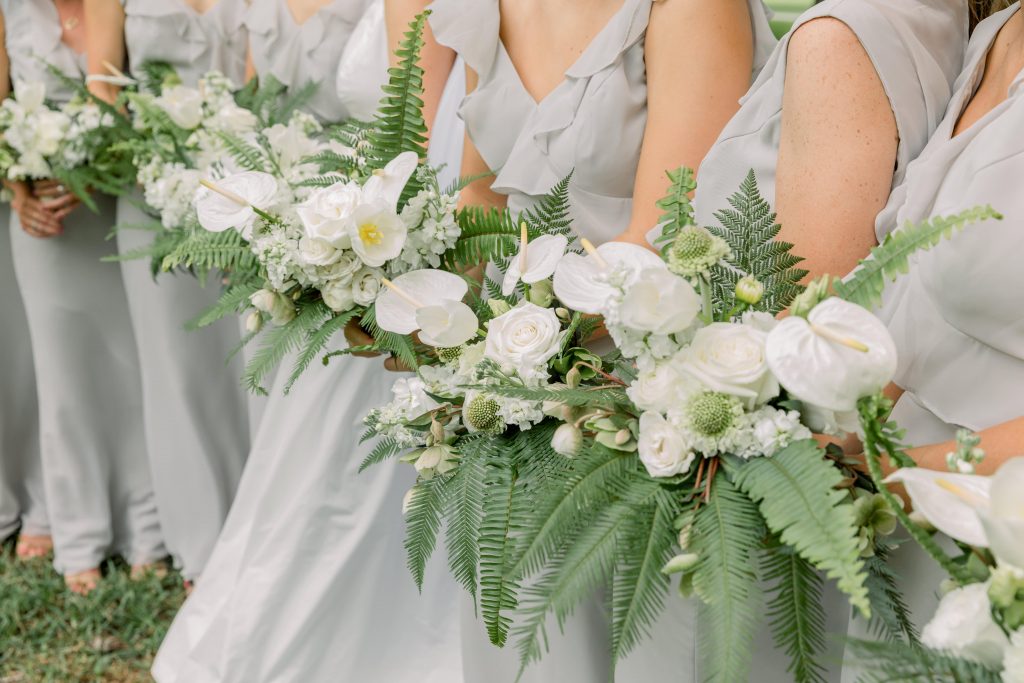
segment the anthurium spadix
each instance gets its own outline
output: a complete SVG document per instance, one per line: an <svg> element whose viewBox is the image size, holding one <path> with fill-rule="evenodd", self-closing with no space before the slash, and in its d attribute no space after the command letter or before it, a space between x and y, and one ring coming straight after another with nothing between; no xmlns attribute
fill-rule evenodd
<svg viewBox="0 0 1024 683"><path fill-rule="evenodd" d="M516 285L520 280L527 284L534 284L552 276L568 245L568 239L561 235L543 235L531 241L527 237L525 223L523 227L519 252L511 261L504 277L502 291L503 295L510 296L515 290Z"/></svg>
<svg viewBox="0 0 1024 683"><path fill-rule="evenodd" d="M457 275L439 270L425 269L410 272L397 277L394 281L384 280L386 288L378 297L376 303L376 323L384 330L398 334L410 334L418 330L420 339L423 343L437 347L456 347L475 337L479 328L479 322L472 309L461 301L468 291L467 282Z"/></svg>
<svg viewBox="0 0 1024 683"><path fill-rule="evenodd" d="M273 175L254 171L247 171L228 176L215 182L206 180L200 181L202 186L197 190L195 200L197 214L200 224L205 230L213 232L222 232L234 228L248 240L251 236L252 228L257 217L274 202L279 190L277 180Z"/></svg>
<svg viewBox="0 0 1024 683"><path fill-rule="evenodd" d="M807 318L792 316L781 321L768 335L765 352L769 367L780 383L795 398L818 407L837 412L855 410L858 399L878 392L892 380L897 368L897 355L895 345L887 329L879 319L861 306L834 297L821 302L811 310Z"/></svg>
<svg viewBox="0 0 1024 683"><path fill-rule="evenodd" d="M416 154L412 152L403 152L397 156L382 169L375 171L363 186L363 199L367 202L373 202L379 199L384 200L393 211L397 211L398 201L406 185L418 166L419 160Z"/></svg>
<svg viewBox="0 0 1024 683"><path fill-rule="evenodd" d="M608 242L594 248L586 239L580 242L588 252L584 255L568 253L558 262L554 275L553 286L556 297L566 306L580 312L590 314L601 314L608 300L616 293L617 288L610 284L609 277L616 275L632 280L644 269L653 268L667 269L659 255L641 246L623 242Z"/></svg>

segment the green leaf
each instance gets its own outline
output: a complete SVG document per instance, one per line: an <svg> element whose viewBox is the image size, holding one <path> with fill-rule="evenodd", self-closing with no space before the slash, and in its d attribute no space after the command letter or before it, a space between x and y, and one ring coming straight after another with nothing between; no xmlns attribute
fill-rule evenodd
<svg viewBox="0 0 1024 683"><path fill-rule="evenodd" d="M483 506L483 518L480 528L480 603L482 616L491 642L499 647L505 644L511 624L510 612L515 609L518 603L516 595L518 585L508 577L506 571L514 551L512 520L513 495L515 490L515 474L512 466L496 439L487 453Z"/></svg>
<svg viewBox="0 0 1024 683"><path fill-rule="evenodd" d="M279 365L286 355L299 349L310 333L319 327L331 312L321 301L311 304L297 304L297 316L287 324L280 326L273 326L263 332L261 344L248 363L243 374L243 381L249 390L255 393L266 395L266 390L262 386L263 379Z"/></svg>
<svg viewBox="0 0 1024 683"><path fill-rule="evenodd" d="M865 683L1001 683L1001 673L988 669L980 664L937 651L897 642L887 642L847 639L847 665L861 674L857 681Z"/></svg>
<svg viewBox="0 0 1024 683"><path fill-rule="evenodd" d="M257 284L249 283L244 283L230 287L224 291L216 304L205 311L198 317L186 323L186 329L192 331L198 330L213 324L225 317L238 314L249 306L251 296L261 288Z"/></svg>
<svg viewBox="0 0 1024 683"><path fill-rule="evenodd" d="M748 680L753 638L759 623L759 606L757 576L752 559L752 552L759 548L764 534L763 522L755 504L721 472L713 479L709 500L696 514L693 531L693 550L701 557L693 576L694 590L701 599L701 659L708 673L706 680L718 683L735 683Z"/></svg>
<svg viewBox="0 0 1024 683"><path fill-rule="evenodd" d="M771 457L754 458L744 462L724 461L737 486L759 505L767 526L802 557L836 581L840 590L848 596L852 605L867 616L871 613L865 585L867 578L857 539L858 531L852 504L847 493L837 489L844 477L812 439L794 443Z"/></svg>
<svg viewBox="0 0 1024 683"><path fill-rule="evenodd" d="M787 669L796 683L825 683L825 669L819 661L826 647L826 618L822 602L822 579L811 565L788 547L776 545L767 549L763 555L761 568L763 577L769 584L767 607L767 618L777 646L784 649L792 661Z"/></svg>
<svg viewBox="0 0 1024 683"><path fill-rule="evenodd" d="M675 170L665 172L671 184L665 197L658 200L657 205L663 212L659 220L662 225L662 233L657 240L659 244L664 243L663 252L682 228L696 224L693 206L690 197L697 187L693 170L685 167L681 167Z"/></svg>
<svg viewBox="0 0 1024 683"><path fill-rule="evenodd" d="M872 249L869 257L861 262L859 267L843 282L837 282L834 286L836 293L844 299L868 308L874 308L881 304L881 297L887 281L892 281L909 270L909 257L916 252L929 250L945 238L950 238L954 232L962 230L969 225L990 220L1002 220L1003 216L988 206L972 208L955 215L940 217L933 217L915 225L910 223L888 234L883 242Z"/></svg>
<svg viewBox="0 0 1024 683"><path fill-rule="evenodd" d="M404 543L407 554L407 563L418 588L422 592L426 564L435 549L437 537L441 524L441 519L445 504L445 492L443 480L439 477L429 480L424 480L417 483L406 514L406 535Z"/></svg>
<svg viewBox="0 0 1024 683"><path fill-rule="evenodd" d="M525 221L531 229L531 237L546 234L570 236L572 219L570 213L569 188L573 174L571 173L560 181L521 216L520 221Z"/></svg>
<svg viewBox="0 0 1024 683"><path fill-rule="evenodd" d="M399 454L405 449L393 439L389 437L383 437L376 443L368 456L364 459L359 468L360 473L372 466L385 461ZM367 440L368 437L373 435L372 430L365 435L361 442Z"/></svg>
<svg viewBox="0 0 1024 683"><path fill-rule="evenodd" d="M484 454L466 445L456 445L462 456L456 474L448 485L449 493L449 505L447 513L448 524L446 540L449 567L455 579L476 599L478 575L478 565L480 558L480 531L483 521L485 482L488 471Z"/></svg>
<svg viewBox="0 0 1024 683"><path fill-rule="evenodd" d="M884 545L876 548L876 554L866 561L868 576L866 584L872 612L872 618L869 626L872 633L891 641L902 641L914 644L919 644L919 635L911 617L910 611L899 589L896 576L888 562L889 551Z"/></svg>
<svg viewBox="0 0 1024 683"><path fill-rule="evenodd" d="M348 323L359 314L358 309L353 309L341 314L336 314L329 318L318 328L311 332L301 352L297 357L293 366L291 374L284 388L284 393L288 394L295 383L327 345L333 336L345 328Z"/></svg>

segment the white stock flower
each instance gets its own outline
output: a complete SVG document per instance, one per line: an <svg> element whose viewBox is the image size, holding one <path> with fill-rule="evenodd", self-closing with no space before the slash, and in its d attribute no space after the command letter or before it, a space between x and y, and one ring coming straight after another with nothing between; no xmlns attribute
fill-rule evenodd
<svg viewBox="0 0 1024 683"><path fill-rule="evenodd" d="M927 647L948 652L998 670L1002 664L1004 652L1009 645L1007 637L992 616L992 609L988 595L988 583L975 583L951 591L943 597L933 618L922 631L921 642Z"/></svg>
<svg viewBox="0 0 1024 683"><path fill-rule="evenodd" d="M565 254L556 267L553 282L554 294L564 305L576 311L589 314L602 314L609 301L619 293L618 285L630 283L641 270L652 268L666 269L665 264L658 255L641 246L623 242L609 242L596 247L596 255ZM609 275L617 273L624 282L615 284L609 282Z"/></svg>
<svg viewBox="0 0 1024 683"><path fill-rule="evenodd" d="M714 323L697 331L689 347L682 352L683 361L681 370L693 377L709 389L738 397L742 400L746 409L751 410L779 395L779 385L769 369L765 357L765 345L767 334L749 325L726 323Z"/></svg>
<svg viewBox="0 0 1024 683"><path fill-rule="evenodd" d="M660 414L653 412L645 412L640 416L639 426L638 455L651 477L669 477L688 472L696 456L694 451L680 430Z"/></svg>
<svg viewBox="0 0 1024 683"><path fill-rule="evenodd" d="M387 261L400 255L408 232L406 225L387 203L378 200L371 203L361 205L355 209L348 227L351 247L365 264L375 267L383 266Z"/></svg>
<svg viewBox="0 0 1024 683"><path fill-rule="evenodd" d="M766 355L769 366L781 385L797 399L833 411L855 410L858 399L878 392L892 380L897 368L897 357L895 345L885 325L868 310L834 296L818 304L806 318L791 316L783 320L768 335ZM853 349L851 345L863 345Z"/></svg>
<svg viewBox="0 0 1024 683"><path fill-rule="evenodd" d="M330 283L321 289L321 296L325 304L332 310L336 312L345 312L352 308L355 304L351 283L339 280Z"/></svg>
<svg viewBox="0 0 1024 683"><path fill-rule="evenodd" d="M348 248L351 243L349 228L351 224L353 215L362 202L362 190L357 184L345 181L314 191L304 203L296 208L296 212L304 227L307 236L325 240L337 248Z"/></svg>
<svg viewBox="0 0 1024 683"><path fill-rule="evenodd" d="M684 279L662 267L644 269L633 283L628 286L618 307L618 319L624 326L658 335L666 335L684 331L692 324L701 308L700 298L692 286Z"/></svg>
<svg viewBox="0 0 1024 683"><path fill-rule="evenodd" d="M422 379L416 376L398 378L392 387L393 403L401 412L403 419L407 420L413 420L438 407L438 403L427 394L425 385Z"/></svg>
<svg viewBox="0 0 1024 683"><path fill-rule="evenodd" d="M418 165L418 156L412 152L405 152L400 154L387 164L384 169L378 170L364 184L363 189L367 201L383 200L392 212L397 212L397 206L402 192Z"/></svg>
<svg viewBox="0 0 1024 683"><path fill-rule="evenodd" d="M247 203L243 204L205 187L200 187L195 196L196 211L201 226L206 230L213 232L221 232L234 228L247 239L251 237L252 229L257 217L254 207L265 210L273 204L278 196L279 188L275 177L267 173L247 171L228 176L215 182L219 188L235 195Z"/></svg>
<svg viewBox="0 0 1024 683"><path fill-rule="evenodd" d="M257 127L259 122L256 116L249 110L238 106L232 102L223 106L205 123L205 127L212 130L218 130L238 135L251 132Z"/></svg>
<svg viewBox="0 0 1024 683"><path fill-rule="evenodd" d="M561 235L543 235L526 244L526 267L523 271L522 246L517 254L511 260L503 281L502 292L504 296L510 296L515 290L516 285L520 279L525 283L532 284L545 280L553 275L560 260L563 256L568 245L568 239Z"/></svg>
<svg viewBox="0 0 1024 683"><path fill-rule="evenodd" d="M203 119L203 98L198 90L181 85L175 85L163 89L162 94L154 100L158 106L163 109L175 124L186 130L192 130L198 127Z"/></svg>
<svg viewBox="0 0 1024 683"><path fill-rule="evenodd" d="M559 352L564 335L558 318L553 310L540 307L528 302L522 302L514 308L490 321L485 344L485 356L499 364L502 368L514 370L524 379L538 379L544 375L547 362Z"/></svg>
<svg viewBox="0 0 1024 683"><path fill-rule="evenodd" d="M793 443L799 441L812 438L812 432L800 422L800 413L793 411L785 411L767 406L750 415L748 419L752 425L752 435L757 451L756 455L769 457Z"/></svg>
<svg viewBox="0 0 1024 683"><path fill-rule="evenodd" d="M272 323L279 326L286 324L296 317L294 305L288 298L276 292L263 289L251 295L250 300L254 308L271 316Z"/></svg>

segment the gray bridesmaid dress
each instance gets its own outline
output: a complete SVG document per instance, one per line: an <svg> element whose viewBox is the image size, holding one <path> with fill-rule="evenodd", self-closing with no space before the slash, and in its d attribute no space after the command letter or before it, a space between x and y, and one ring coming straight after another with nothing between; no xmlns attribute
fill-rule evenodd
<svg viewBox="0 0 1024 683"><path fill-rule="evenodd" d="M1024 70L1015 78L1007 99L970 127L954 137L953 130L982 80L988 53L1002 27L1020 8L1019 2L979 24L971 38L963 73L957 79L946 115L921 155L908 167L905 182L895 190L875 226L879 239L908 221L916 223L931 217L953 214L972 207L990 205L1005 216L1003 220L971 226L927 252L913 255L909 272L887 288L879 315L889 326L899 353L899 366L895 382L905 390L891 417L907 432L905 441L915 447L952 440L958 427L978 431L1024 416L1024 309L1019 303L1024 284L1022 225L1024 221L1024 201L1019 190L1024 169ZM942 570L912 542L894 552L893 563L902 580L900 585L919 628L931 619L938 604L937 592L944 577ZM853 663L844 672L844 680L856 680Z"/></svg>
<svg viewBox="0 0 1024 683"><path fill-rule="evenodd" d="M564 81L540 102L535 101L523 85L499 37L500 13L498 0L438 0L432 4L431 24L438 41L455 49L478 76L478 87L464 99L460 112L468 134L489 167L497 170L492 189L508 196L508 208L517 212L528 208L573 170L569 191L572 216L578 232L597 244L613 239L631 222L632 197L647 116L647 91L644 61L644 42L653 0L628 0L566 73ZM554 620L549 625L550 651L541 662L528 668L522 680L527 683L593 683L611 678L609 623L602 601L596 596L580 606L561 634ZM665 679L677 681L696 681L693 605L670 596L666 611L651 630L653 636L617 666L616 681L630 683ZM468 597L463 600L463 662L466 681L513 682L518 671L518 655L513 646L500 650L491 645ZM759 0L749 1L754 39L754 76L768 59L776 42L768 23L766 10Z"/></svg>
<svg viewBox="0 0 1024 683"><path fill-rule="evenodd" d="M201 574L228 511L250 446L248 399L241 383L242 359L226 360L242 338L238 322L230 318L198 332L185 331L184 324L216 301L221 291L215 277L203 289L195 278L186 275L164 276L154 282L147 261L123 261L121 271L128 294L142 374L145 433L162 527L169 551L185 577L193 580ZM205 72L216 69L242 85L248 40L242 22L246 6L245 0L221 0L205 13L199 13L182 0L124 0L126 45L130 65L135 69L147 61L164 61L175 68L185 84L194 85ZM118 249L122 254L149 244L153 233L129 228L155 222L140 208L141 196L137 194L117 200Z"/></svg>
<svg viewBox="0 0 1024 683"><path fill-rule="evenodd" d="M7 538L20 529L22 534L33 536L49 535L50 531L46 509L39 451L38 411L32 351L27 320L15 275L9 237L10 213L4 210L0 215L0 319L4 320L0 328L0 446L0 540Z"/></svg>
<svg viewBox="0 0 1024 683"><path fill-rule="evenodd" d="M64 220L64 234L50 239L33 238L22 230L17 214L11 213L11 243L16 274L27 314L34 353L38 391L43 472L55 550L55 568L64 574L92 569L111 553L118 553L136 565L165 557L142 432L141 383L125 288L116 268L99 261L114 250L106 238L114 221L114 200L97 195L98 214L81 207ZM13 81L45 82L48 98L58 102L71 98L71 92L46 69L47 61L75 79L84 74L84 59L61 41L61 27L56 8L50 0L2 0Z"/></svg>
<svg viewBox="0 0 1024 683"><path fill-rule="evenodd" d="M697 220L703 225L718 224L713 213L728 207L727 198L736 191L749 171L754 169L763 197L774 204L776 184L776 169L783 112L782 108L789 42L794 31L814 19L831 16L845 23L856 34L875 67L893 109L899 134L896 166L893 173L892 188L901 182L911 161L921 152L943 115L952 90L952 84L962 64L967 37L966 4L961 0L826 0L800 16L787 36L783 38L749 93L743 98L741 109L729 123L699 169L695 207ZM755 670L758 681L783 683L793 678L786 670L790 659L776 647L768 629L762 630L755 643ZM829 583L825 590L828 633L845 635L851 614L847 600ZM838 681L842 674L842 646L838 640L831 640L824 661L827 680Z"/></svg>
<svg viewBox="0 0 1024 683"><path fill-rule="evenodd" d="M366 411L389 400L396 375L385 370L380 360L344 357L306 371L286 397L282 390L290 372L279 371L235 500L202 580L177 616L154 662L153 677L160 683L213 683L374 681L460 683L456 588L442 565L431 567L421 596L404 565L402 498L415 481L411 469L393 461L359 474L358 469L372 444L358 444ZM325 84L310 106L317 115L334 122L347 116L344 106L333 91L334 75L348 37L370 1L334 0L300 26L296 24L285 0L260 0L246 17L257 73L270 73L289 86L303 86L309 79Z"/></svg>

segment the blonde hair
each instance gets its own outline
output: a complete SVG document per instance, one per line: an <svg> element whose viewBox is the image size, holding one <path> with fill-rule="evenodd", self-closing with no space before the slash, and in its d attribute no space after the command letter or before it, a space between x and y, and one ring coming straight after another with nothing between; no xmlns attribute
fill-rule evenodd
<svg viewBox="0 0 1024 683"><path fill-rule="evenodd" d="M1010 6L1013 0L969 0L970 25L972 32L976 25L989 16Z"/></svg>

